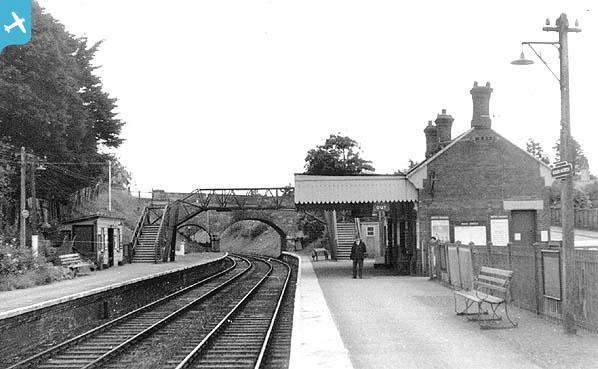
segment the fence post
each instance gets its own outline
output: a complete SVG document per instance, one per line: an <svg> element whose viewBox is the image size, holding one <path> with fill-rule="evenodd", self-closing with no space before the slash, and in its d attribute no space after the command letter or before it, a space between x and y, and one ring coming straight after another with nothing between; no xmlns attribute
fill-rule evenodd
<svg viewBox="0 0 598 369"><path fill-rule="evenodd" d="M509 270L512 270L512 243L507 243L507 250L508 262Z"/></svg>
<svg viewBox="0 0 598 369"><path fill-rule="evenodd" d="M492 258L492 251L491 242L488 242L486 246L488 262L489 265L487 266L494 267L494 264Z"/></svg>
<svg viewBox="0 0 598 369"><path fill-rule="evenodd" d="M537 242L533 243L534 257L534 269L535 273L534 274L535 280L536 310L536 314L539 315L541 310L541 298L542 292L541 290L539 276L542 271L540 270L538 258L539 251L541 251L541 244Z"/></svg>

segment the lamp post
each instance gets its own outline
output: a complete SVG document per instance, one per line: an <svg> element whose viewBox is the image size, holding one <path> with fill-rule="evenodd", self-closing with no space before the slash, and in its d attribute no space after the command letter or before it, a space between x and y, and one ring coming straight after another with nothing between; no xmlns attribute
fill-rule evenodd
<svg viewBox="0 0 598 369"><path fill-rule="evenodd" d="M580 32L582 29L569 27L569 23L566 14L562 13L556 21L555 27L551 27L548 18L543 31L559 33L559 42L522 42L522 45L528 45L560 83L561 101L560 159L574 165L575 154L571 135L570 122L568 41L568 32ZM562 311L565 333L576 334L574 315L574 309L576 297L574 293L575 271L575 263L573 258L574 242L574 219L573 196L573 169L572 173L563 180L561 192L562 256L563 263L562 280L564 291L562 302ZM558 47L560 63L560 78L553 72L541 56L531 45L550 44ZM532 60L526 60L522 51L520 59L513 61L513 65L525 65L532 64Z"/></svg>

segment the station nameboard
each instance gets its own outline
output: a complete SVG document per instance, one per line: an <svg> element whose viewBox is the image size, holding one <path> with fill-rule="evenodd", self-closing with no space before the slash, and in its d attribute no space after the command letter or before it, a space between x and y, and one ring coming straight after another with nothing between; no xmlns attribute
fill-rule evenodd
<svg viewBox="0 0 598 369"><path fill-rule="evenodd" d="M553 178L558 179L562 179L566 178L572 174L572 164L568 162L564 161L560 161L562 162L555 163L555 164L551 171L552 175Z"/></svg>

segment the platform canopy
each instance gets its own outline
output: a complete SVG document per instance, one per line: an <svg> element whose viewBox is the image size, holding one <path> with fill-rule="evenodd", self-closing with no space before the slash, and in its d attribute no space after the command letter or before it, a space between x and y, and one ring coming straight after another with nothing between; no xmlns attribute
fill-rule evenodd
<svg viewBox="0 0 598 369"><path fill-rule="evenodd" d="M418 200L418 194L416 189L410 181L403 175L364 175L342 176L328 176L295 174L295 203L299 208L314 205L334 205L368 203L414 202Z"/></svg>

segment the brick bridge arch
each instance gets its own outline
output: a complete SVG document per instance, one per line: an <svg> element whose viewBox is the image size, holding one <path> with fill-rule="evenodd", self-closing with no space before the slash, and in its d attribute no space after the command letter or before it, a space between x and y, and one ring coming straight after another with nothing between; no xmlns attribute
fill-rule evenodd
<svg viewBox="0 0 598 369"><path fill-rule="evenodd" d="M212 210L203 211L187 221L179 225L177 229L186 226L195 226L200 228L208 233L212 242L212 249L219 252L219 243L221 235L230 227L234 224L243 221L259 221L271 227L277 232L280 237L280 241L281 252L290 249L294 250L296 237L298 230L297 226L298 214L295 210L289 209L281 209L273 210L237 210L225 212L221 212Z"/></svg>

